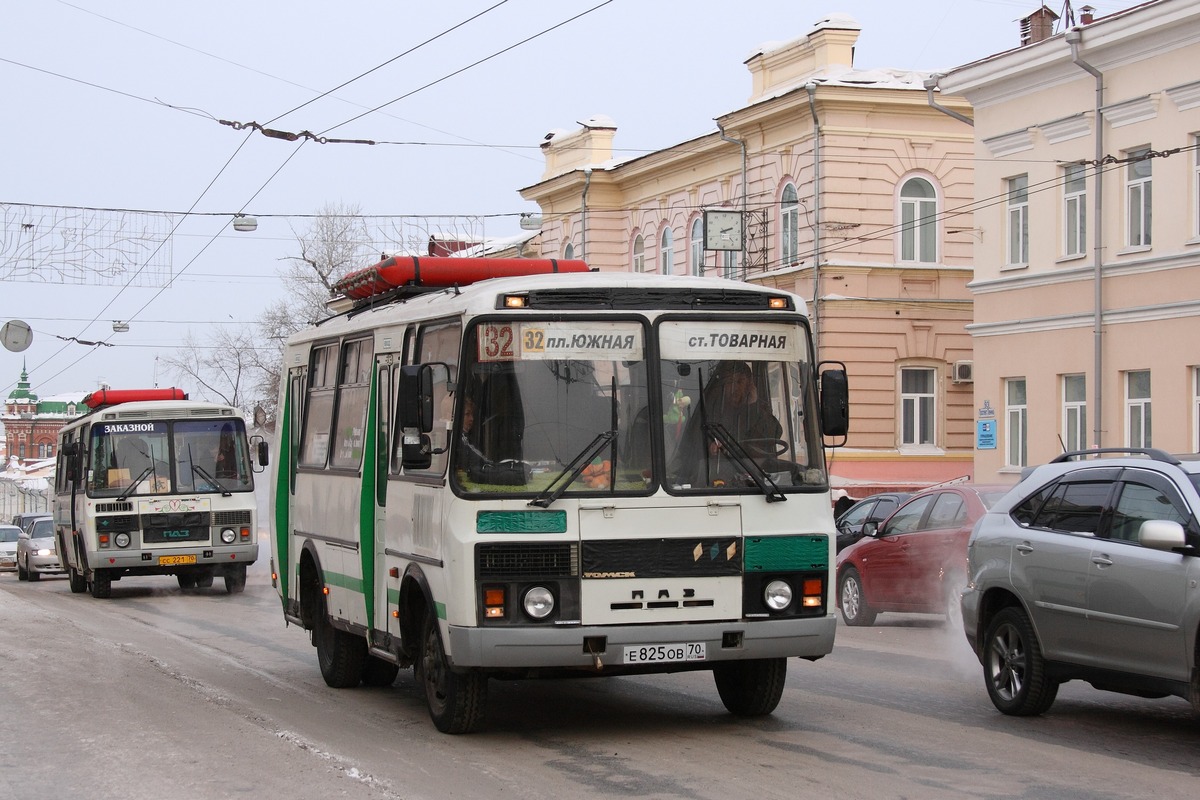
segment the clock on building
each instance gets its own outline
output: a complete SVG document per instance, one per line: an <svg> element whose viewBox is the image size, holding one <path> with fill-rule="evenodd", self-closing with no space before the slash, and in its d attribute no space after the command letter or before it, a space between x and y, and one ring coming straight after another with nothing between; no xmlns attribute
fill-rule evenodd
<svg viewBox="0 0 1200 800"><path fill-rule="evenodd" d="M741 211L727 210L705 210L704 215L704 246L706 250L739 251L743 249L743 217Z"/></svg>

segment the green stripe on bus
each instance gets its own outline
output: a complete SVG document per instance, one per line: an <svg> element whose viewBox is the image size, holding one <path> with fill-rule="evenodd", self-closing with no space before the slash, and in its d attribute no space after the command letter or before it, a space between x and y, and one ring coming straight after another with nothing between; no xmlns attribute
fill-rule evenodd
<svg viewBox="0 0 1200 800"><path fill-rule="evenodd" d="M360 593L363 592L364 581L360 578L351 576L336 572L326 571L324 574L324 581L327 586L333 586Z"/></svg>
<svg viewBox="0 0 1200 800"><path fill-rule="evenodd" d="M805 535L744 537L744 572L766 572L804 570L824 570L828 568L828 537L822 534Z"/></svg>
<svg viewBox="0 0 1200 800"><path fill-rule="evenodd" d="M290 504L291 500L290 477L292 471L291 460L291 381L286 374L281 377L285 382L282 415L279 425L280 434L277 438L279 451L275 456L277 464L275 495L275 537L277 562L274 567L279 580L281 599L285 609L289 595L289 581L291 568L289 547L290 533Z"/></svg>
<svg viewBox="0 0 1200 800"><path fill-rule="evenodd" d="M374 588L376 524L376 452L379 446L377 439L377 370L372 370L363 442L365 449L359 499L360 554L362 576L371 576L364 587L365 610L368 630L374 629L375 593Z"/></svg>

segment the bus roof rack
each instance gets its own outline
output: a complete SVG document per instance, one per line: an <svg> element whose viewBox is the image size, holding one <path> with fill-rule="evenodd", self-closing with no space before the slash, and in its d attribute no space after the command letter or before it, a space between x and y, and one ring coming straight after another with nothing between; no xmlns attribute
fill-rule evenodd
<svg viewBox="0 0 1200 800"><path fill-rule="evenodd" d="M174 387L168 388L134 389L101 389L87 394L82 402L93 411L102 408L129 402L172 400L187 400L189 395L181 389Z"/></svg>

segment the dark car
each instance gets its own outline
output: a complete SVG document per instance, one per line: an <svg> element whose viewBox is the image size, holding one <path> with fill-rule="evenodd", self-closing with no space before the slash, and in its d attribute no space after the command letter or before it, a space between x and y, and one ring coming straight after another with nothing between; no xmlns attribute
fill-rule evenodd
<svg viewBox="0 0 1200 800"><path fill-rule="evenodd" d="M1001 713L1019 716L1039 715L1051 707L1061 683L1083 679L1097 689L1148 697L1179 696L1200 712L1200 652L1197 648L1200 613L1196 588L1200 582L1200 462L1195 455L1175 457L1159 450L1108 448L1065 453L1033 470L979 522L968 543L969 581L962 598L963 633L982 664L989 698Z"/></svg>
<svg viewBox="0 0 1200 800"><path fill-rule="evenodd" d="M877 493L864 498L856 502L843 512L836 520L837 536L835 550L839 553L848 546L856 542L865 535L863 529L869 523L874 523L876 527L895 511L899 505L911 497L913 493L900 492L896 493Z"/></svg>
<svg viewBox="0 0 1200 800"><path fill-rule="evenodd" d="M844 623L854 626L872 625L879 612L925 613L958 616L961 591L966 584L967 566L967 540L976 521L1012 487L1006 486L958 484L927 489L914 495L881 524L866 523L864 538L837 554L838 597Z"/></svg>

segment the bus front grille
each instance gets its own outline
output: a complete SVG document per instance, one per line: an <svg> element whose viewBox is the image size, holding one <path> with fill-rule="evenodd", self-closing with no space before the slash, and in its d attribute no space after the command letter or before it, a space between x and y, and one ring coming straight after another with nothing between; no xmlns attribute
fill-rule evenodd
<svg viewBox="0 0 1200 800"><path fill-rule="evenodd" d="M578 545L570 542L555 543L502 543L477 545L477 578L483 580L499 580L519 578L569 577L578 575L579 569Z"/></svg>

